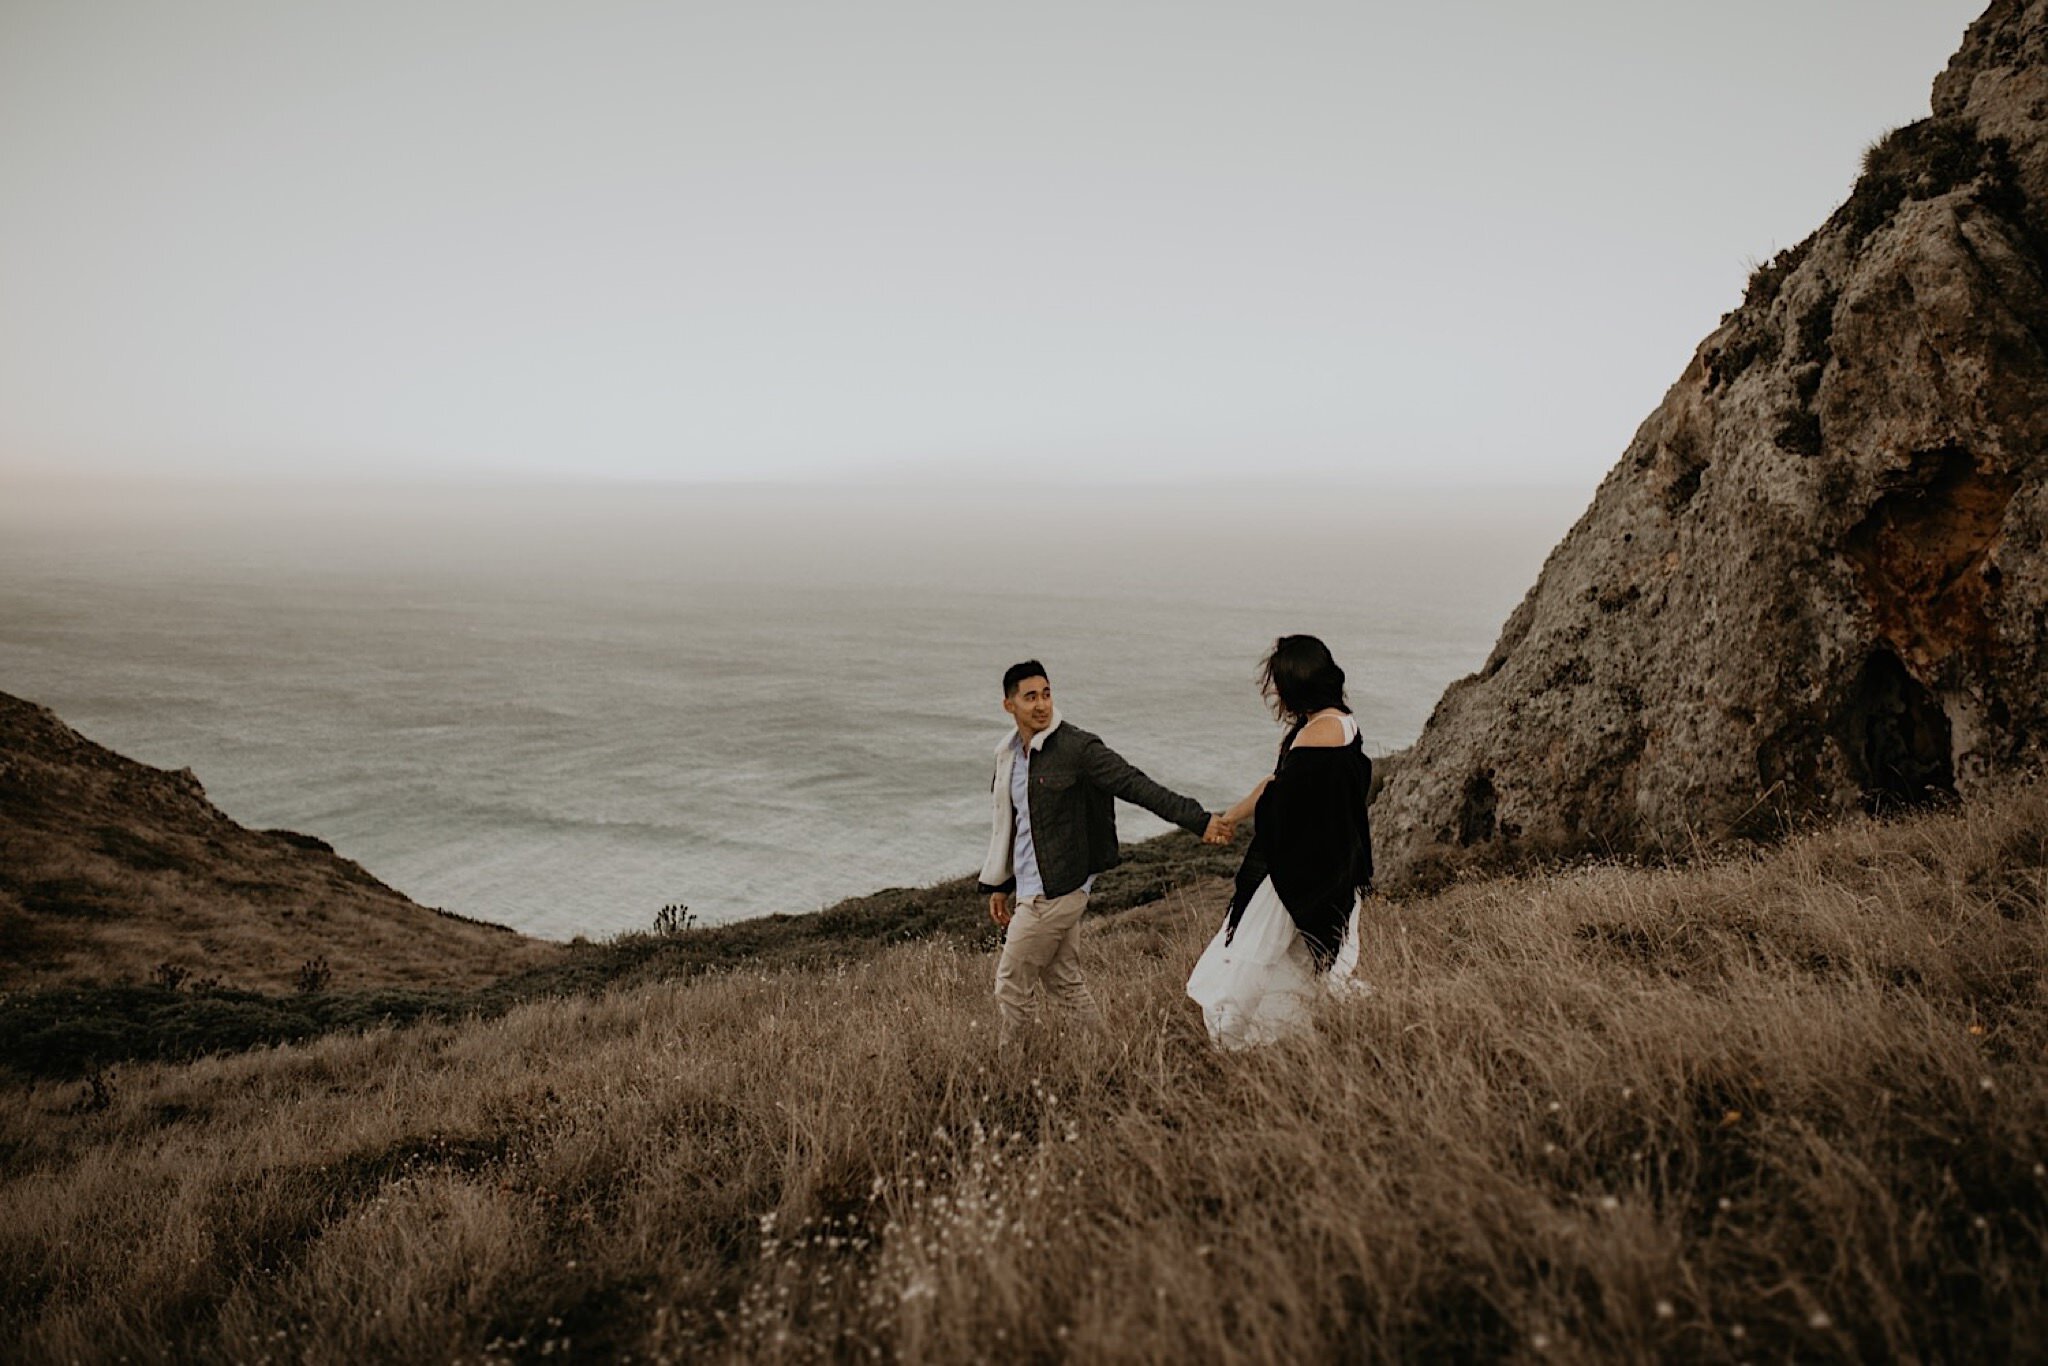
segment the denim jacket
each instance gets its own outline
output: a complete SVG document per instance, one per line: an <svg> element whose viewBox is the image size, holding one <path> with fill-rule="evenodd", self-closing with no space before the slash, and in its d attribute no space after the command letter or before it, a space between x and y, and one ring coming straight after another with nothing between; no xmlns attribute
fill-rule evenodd
<svg viewBox="0 0 2048 1366"><path fill-rule="evenodd" d="M1055 710L1052 724L1033 738L1029 792L1031 836L1047 898L1059 897L1080 888L1091 875L1116 866L1120 859L1113 800L1121 797L1198 836L1205 831L1211 814L1197 802L1159 785L1107 746L1097 735L1064 723ZM992 784L993 818L989 850L978 880L981 893L1014 891L1013 851L1015 828L1009 782L1015 751L1012 732L997 746Z"/></svg>

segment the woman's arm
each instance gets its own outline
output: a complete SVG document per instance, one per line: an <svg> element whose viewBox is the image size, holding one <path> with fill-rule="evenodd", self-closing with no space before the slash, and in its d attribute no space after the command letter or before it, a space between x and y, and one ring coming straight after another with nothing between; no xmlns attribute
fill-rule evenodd
<svg viewBox="0 0 2048 1366"><path fill-rule="evenodd" d="M1272 780L1272 775L1267 775L1260 780L1250 793L1223 813L1222 820L1234 826L1250 818L1255 810L1258 800Z"/></svg>
<svg viewBox="0 0 2048 1366"><path fill-rule="evenodd" d="M1296 735L1289 747L1333 748L1342 746L1345 742L1343 725L1336 714L1316 717ZM1259 801L1273 780L1270 774L1261 779L1251 792L1221 815L1220 819L1227 825L1233 827L1252 817Z"/></svg>

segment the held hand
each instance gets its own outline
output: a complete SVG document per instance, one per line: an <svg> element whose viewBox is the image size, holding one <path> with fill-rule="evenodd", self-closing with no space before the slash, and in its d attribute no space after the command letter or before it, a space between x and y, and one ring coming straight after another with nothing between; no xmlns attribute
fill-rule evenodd
<svg viewBox="0 0 2048 1366"><path fill-rule="evenodd" d="M1207 829L1202 837L1205 844L1214 845L1227 845L1235 840L1235 829L1233 823L1219 815L1211 815Z"/></svg>
<svg viewBox="0 0 2048 1366"><path fill-rule="evenodd" d="M999 927L1007 927L1012 917L1008 894L998 892L990 894L989 903L989 912L991 920Z"/></svg>

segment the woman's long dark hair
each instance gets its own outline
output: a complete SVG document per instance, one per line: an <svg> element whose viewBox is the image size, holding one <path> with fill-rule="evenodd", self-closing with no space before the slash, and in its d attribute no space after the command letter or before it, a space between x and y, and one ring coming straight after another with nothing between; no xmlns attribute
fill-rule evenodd
<svg viewBox="0 0 2048 1366"><path fill-rule="evenodd" d="M1299 634L1279 637L1261 665L1258 677L1261 692L1277 718L1290 726L1282 745L1283 754L1312 714L1334 707L1348 714L1351 710L1345 697L1345 674L1320 638Z"/></svg>

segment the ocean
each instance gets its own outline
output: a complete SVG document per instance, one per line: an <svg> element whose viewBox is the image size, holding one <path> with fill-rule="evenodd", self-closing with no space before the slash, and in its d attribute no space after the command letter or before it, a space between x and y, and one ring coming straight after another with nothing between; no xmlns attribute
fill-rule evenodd
<svg viewBox="0 0 2048 1366"><path fill-rule="evenodd" d="M0 689L46 704L89 738L150 764L194 769L217 805L242 824L311 832L418 901L559 940L646 928L663 904L686 903L705 923L814 909L850 895L971 873L985 848L991 752L1005 730L999 676L1017 658L1044 660L1061 710L1160 781L1219 809L1271 766L1279 732L1253 686L1257 660L1280 632L1320 634L1344 666L1369 753L1411 743L1445 685L1475 668L1585 498L1552 492L1455 496L1289 487L1046 489L1022 482L1013 489L521 486L17 489L0 504ZM1146 812L1121 807L1126 839L1167 828Z"/></svg>

